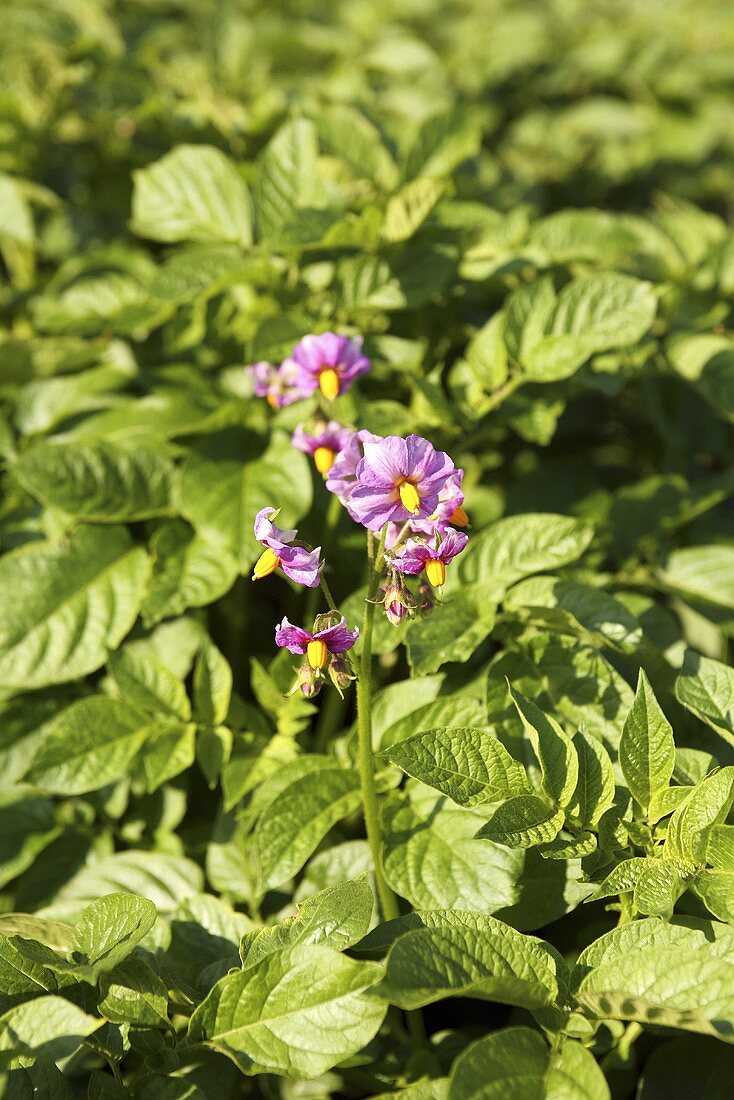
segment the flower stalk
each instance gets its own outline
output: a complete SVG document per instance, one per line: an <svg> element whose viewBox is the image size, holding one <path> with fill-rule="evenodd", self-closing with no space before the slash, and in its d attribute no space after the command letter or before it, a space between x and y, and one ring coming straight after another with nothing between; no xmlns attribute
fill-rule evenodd
<svg viewBox="0 0 734 1100"><path fill-rule="evenodd" d="M357 683L358 761L365 825L373 861L376 888L383 919L388 920L394 919L400 915L397 899L387 883L382 868L381 855L382 839L375 779L372 740L372 641L376 605L375 600L379 582L386 532L383 528L377 552L375 564L370 573L362 630L362 652Z"/></svg>

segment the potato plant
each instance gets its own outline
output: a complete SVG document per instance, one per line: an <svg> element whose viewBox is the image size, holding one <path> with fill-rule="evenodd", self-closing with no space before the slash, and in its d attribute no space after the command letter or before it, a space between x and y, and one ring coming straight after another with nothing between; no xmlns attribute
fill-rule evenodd
<svg viewBox="0 0 734 1100"><path fill-rule="evenodd" d="M450 0L248 3L31 0L2 9L0 131L0 1093L15 1100L317 1100L715 1100L729 1095L734 1067L734 339L734 16L715 0L598 1Z"/></svg>

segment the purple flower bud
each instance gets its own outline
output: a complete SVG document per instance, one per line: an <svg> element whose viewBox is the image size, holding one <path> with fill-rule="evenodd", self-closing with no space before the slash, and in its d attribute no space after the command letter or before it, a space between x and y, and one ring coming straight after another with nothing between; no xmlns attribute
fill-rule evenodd
<svg viewBox="0 0 734 1100"><path fill-rule="evenodd" d="M379 597L388 620L392 625L398 626L407 617L412 617L414 605L411 595L400 576L391 571L387 580L380 589Z"/></svg>
<svg viewBox="0 0 734 1100"><path fill-rule="evenodd" d="M331 660L328 667L328 673L331 680L337 690L343 698L344 691L356 677L352 671L349 663L345 657L338 655L334 655Z"/></svg>

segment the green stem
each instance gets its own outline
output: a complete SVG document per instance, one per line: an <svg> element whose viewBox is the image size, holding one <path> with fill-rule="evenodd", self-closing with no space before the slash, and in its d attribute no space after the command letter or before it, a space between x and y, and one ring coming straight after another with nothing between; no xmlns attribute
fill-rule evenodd
<svg viewBox="0 0 734 1100"><path fill-rule="evenodd" d="M376 566L370 574L362 631L362 653L357 686L358 758L365 825L373 860L376 886L383 918L388 921L400 915L398 903L383 874L381 860L381 833L374 770L372 739L372 639L375 611L375 598L379 582L379 573ZM376 557L378 562L383 552L386 533L384 528Z"/></svg>

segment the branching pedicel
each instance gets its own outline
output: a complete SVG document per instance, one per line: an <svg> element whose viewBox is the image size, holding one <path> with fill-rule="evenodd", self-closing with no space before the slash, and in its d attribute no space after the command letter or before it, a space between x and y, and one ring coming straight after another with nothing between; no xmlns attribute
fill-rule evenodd
<svg viewBox="0 0 734 1100"><path fill-rule="evenodd" d="M468 524L462 488L463 470L457 469L449 456L418 435L380 437L368 431L348 429L326 415L307 426L300 424L293 435L293 446L313 456L315 467L326 478L326 488L338 498L353 520L367 529L368 588L361 631L362 651L359 663L350 655L361 630L351 628L337 610L323 576L320 548L312 549L298 542L298 532L276 527L277 507L263 508L255 517L254 535L265 548L254 568L253 579L260 580L279 569L290 579L313 589L321 583L330 611L316 617L310 629L294 625L285 617L275 630L275 644L303 657L293 689L312 699L328 678L340 693L356 678L360 781L366 828L374 863L377 888L385 920L399 915L397 902L384 877L381 864L381 841L372 746L372 637L376 605L381 605L388 621L397 626L407 617L428 614L434 605L433 590L444 587L447 565L466 548L468 536L455 528ZM304 338L280 367L260 363L251 368L254 391L277 409L318 391L329 404L371 366L361 351L361 341L326 333ZM413 593L405 577L420 578Z"/></svg>

